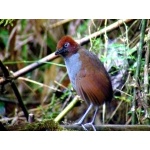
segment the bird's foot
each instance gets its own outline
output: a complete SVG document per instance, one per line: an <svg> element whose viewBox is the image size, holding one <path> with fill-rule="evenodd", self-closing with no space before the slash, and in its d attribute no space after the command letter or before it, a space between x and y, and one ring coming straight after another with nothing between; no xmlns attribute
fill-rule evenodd
<svg viewBox="0 0 150 150"><path fill-rule="evenodd" d="M85 125L80 122L77 122L72 125L75 125L82 126L82 127L85 131L89 131L83 126Z"/></svg>
<svg viewBox="0 0 150 150"><path fill-rule="evenodd" d="M96 129L92 122L84 124L83 124L79 122L73 124L76 125L82 126L82 128L86 131L88 131L87 127L92 127L93 130L96 131Z"/></svg>
<svg viewBox="0 0 150 150"><path fill-rule="evenodd" d="M86 131L87 131L89 130L85 127L92 127L95 132L96 130L96 129L92 122L84 124L82 124L83 129Z"/></svg>

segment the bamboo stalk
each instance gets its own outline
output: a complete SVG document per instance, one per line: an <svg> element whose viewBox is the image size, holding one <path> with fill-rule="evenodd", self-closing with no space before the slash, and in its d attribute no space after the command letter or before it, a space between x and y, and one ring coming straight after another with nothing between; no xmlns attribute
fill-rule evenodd
<svg viewBox="0 0 150 150"><path fill-rule="evenodd" d="M78 96L74 97L74 99L68 104L70 105L67 105L65 109L53 120L56 122L58 122L70 111L79 100L79 96Z"/></svg>
<svg viewBox="0 0 150 150"><path fill-rule="evenodd" d="M148 20L144 19L142 21L141 33L140 34L140 40L138 52L137 63L137 65L135 77L136 83L138 83L139 76L140 72L141 64L142 53L144 40L145 32L147 21ZM136 97L137 87L134 87L134 90L132 104L132 124L135 124L135 116L136 102Z"/></svg>

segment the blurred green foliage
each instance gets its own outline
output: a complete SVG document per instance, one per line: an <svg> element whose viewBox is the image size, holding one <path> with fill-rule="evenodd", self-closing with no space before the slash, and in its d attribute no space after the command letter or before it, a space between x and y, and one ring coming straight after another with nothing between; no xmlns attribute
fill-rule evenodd
<svg viewBox="0 0 150 150"><path fill-rule="evenodd" d="M6 26L10 24L12 27L13 25L13 23L14 19L0 19L0 25Z"/></svg>

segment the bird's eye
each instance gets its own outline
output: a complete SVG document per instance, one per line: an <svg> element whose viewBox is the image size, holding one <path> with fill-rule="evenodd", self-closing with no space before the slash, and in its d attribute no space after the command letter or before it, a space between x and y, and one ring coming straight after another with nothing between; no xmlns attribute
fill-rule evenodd
<svg viewBox="0 0 150 150"><path fill-rule="evenodd" d="M68 42L64 44L64 48L66 48L70 45L69 44Z"/></svg>

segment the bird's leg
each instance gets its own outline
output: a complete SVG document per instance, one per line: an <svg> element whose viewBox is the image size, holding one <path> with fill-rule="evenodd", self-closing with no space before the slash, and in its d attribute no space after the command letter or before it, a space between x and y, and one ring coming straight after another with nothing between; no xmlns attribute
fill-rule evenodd
<svg viewBox="0 0 150 150"><path fill-rule="evenodd" d="M81 125L87 115L93 106L92 102L90 105L80 120L76 123L74 124L77 125Z"/></svg>
<svg viewBox="0 0 150 150"><path fill-rule="evenodd" d="M96 106L95 110L94 115L91 122L89 123L87 123L81 126L85 129L83 130L87 130L85 126L90 126L88 125L92 126L93 130L96 131L96 129L93 124L94 124L95 119L96 117L96 113L97 115L98 109L100 107Z"/></svg>

